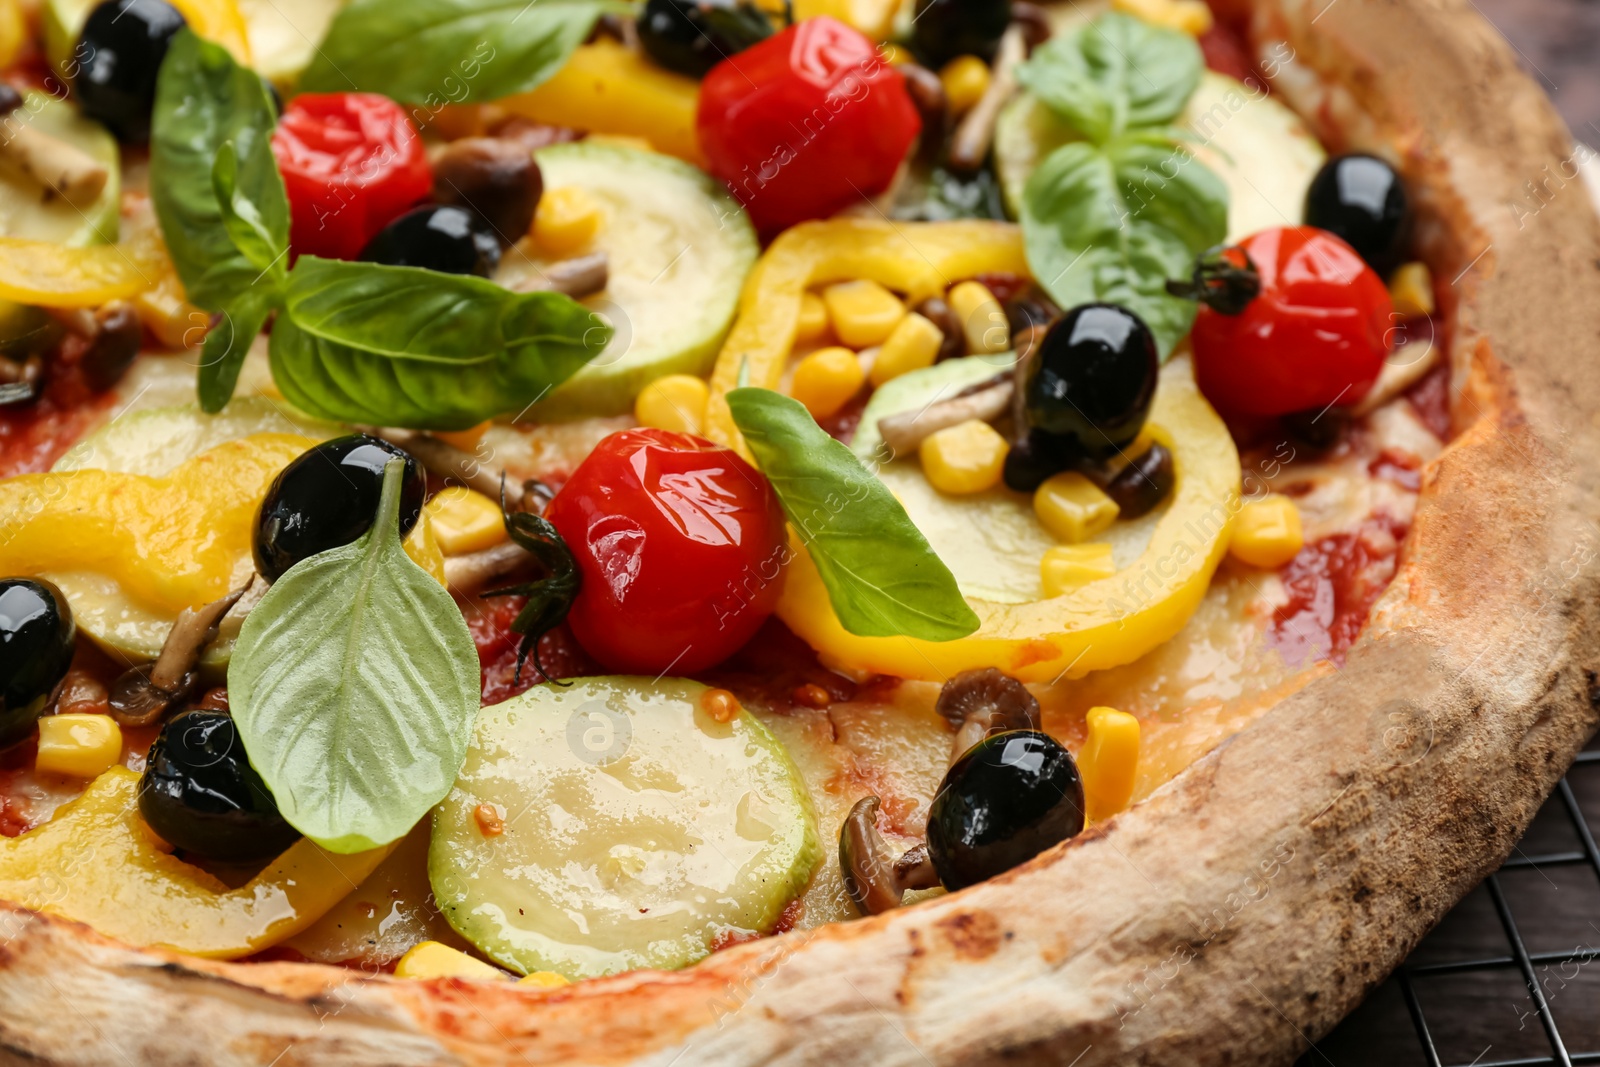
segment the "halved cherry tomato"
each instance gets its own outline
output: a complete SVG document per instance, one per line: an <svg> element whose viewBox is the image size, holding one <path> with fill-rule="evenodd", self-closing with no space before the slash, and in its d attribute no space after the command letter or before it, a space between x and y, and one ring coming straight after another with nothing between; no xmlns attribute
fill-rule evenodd
<svg viewBox="0 0 1600 1067"><path fill-rule="evenodd" d="M298 95L288 104L272 137L272 148L287 189L291 215L290 241L293 253L352 259L383 227L429 193L433 181L421 138L402 106L385 97L366 92Z"/></svg>
<svg viewBox="0 0 1600 1067"><path fill-rule="evenodd" d="M1357 402L1372 388L1386 358L1393 307L1385 285L1350 246L1336 236L1312 227L1272 228L1249 237L1240 245L1259 275L1260 291L1238 314L1227 314L1202 305L1192 332L1197 382L1209 401L1227 414L1273 416ZM1238 267L1239 252L1231 248L1223 254Z"/></svg>
<svg viewBox="0 0 1600 1067"><path fill-rule="evenodd" d="M883 60L868 37L829 16L809 18L715 66L702 81L696 127L711 170L746 208L758 230L768 235L804 220L830 215L850 204L885 191L922 125L901 73Z"/></svg>
<svg viewBox="0 0 1600 1067"><path fill-rule="evenodd" d="M784 515L768 481L734 451L688 434L652 429L618 431L600 442L551 502L546 513L577 562L583 582L566 618L574 636L587 652L613 673L685 674L713 666L739 649L776 607L789 554Z"/></svg>

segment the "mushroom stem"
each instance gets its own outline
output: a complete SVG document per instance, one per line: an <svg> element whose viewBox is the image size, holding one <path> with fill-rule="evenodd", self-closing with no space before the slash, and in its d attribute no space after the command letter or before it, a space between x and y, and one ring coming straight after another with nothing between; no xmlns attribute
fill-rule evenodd
<svg viewBox="0 0 1600 1067"><path fill-rule="evenodd" d="M197 681L195 668L204 649L216 636L220 622L251 586L247 585L198 609L185 609L173 625L154 664L132 668L115 681L110 698L111 715L123 726L146 726L156 721L176 702L184 698Z"/></svg>
<svg viewBox="0 0 1600 1067"><path fill-rule="evenodd" d="M970 173L979 169L988 155L999 113L1019 87L1015 71L1027 56L1026 27L1014 22L1002 35L998 47L990 85L978 102L972 107L956 129L949 152L949 165L959 172Z"/></svg>
<svg viewBox="0 0 1600 1067"><path fill-rule="evenodd" d="M451 590L466 595L472 595L482 590L491 582L511 574L534 561L532 554L514 542L508 541L477 552L446 558L444 565L446 584Z"/></svg>
<svg viewBox="0 0 1600 1067"><path fill-rule="evenodd" d="M102 194L109 179L108 169L75 146L35 129L24 115L20 120L7 115L0 133L0 159L50 192L45 201L59 196L76 208L87 208Z"/></svg>
<svg viewBox="0 0 1600 1067"><path fill-rule="evenodd" d="M937 402L920 409L888 416L879 420L877 426L882 439L896 457L913 453L923 440L934 433L973 419L989 422L1003 415L1010 406L1015 386L1010 371L949 399Z"/></svg>
<svg viewBox="0 0 1600 1067"><path fill-rule="evenodd" d="M452 480L498 500L504 473L500 468L481 463L477 457L427 433L389 428L376 428L372 432L377 436L404 449L412 455L430 472L448 480Z"/></svg>
<svg viewBox="0 0 1600 1067"><path fill-rule="evenodd" d="M956 728L950 755L951 764L990 734L1007 730L1040 729L1041 719L1038 701L1021 682L993 668L961 672L945 683L936 702L935 712Z"/></svg>
<svg viewBox="0 0 1600 1067"><path fill-rule="evenodd" d="M609 261L606 252L597 253L558 262L548 267L541 273L518 284L515 289L521 292L550 291L563 293L575 299L580 299L602 291L606 288L609 278Z"/></svg>
<svg viewBox="0 0 1600 1067"><path fill-rule="evenodd" d="M880 804L878 796L868 796L857 802L847 816L841 829L839 859L846 889L860 912L865 915L876 914L899 907L906 891L938 887L940 883L924 844L915 846L899 857L890 860L887 845L876 829L875 820Z"/></svg>

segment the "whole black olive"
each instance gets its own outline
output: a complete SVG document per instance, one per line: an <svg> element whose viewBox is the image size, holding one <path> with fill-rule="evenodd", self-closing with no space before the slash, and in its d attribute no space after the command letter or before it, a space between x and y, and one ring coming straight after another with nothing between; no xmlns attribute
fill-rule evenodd
<svg viewBox="0 0 1600 1067"><path fill-rule="evenodd" d="M433 167L435 200L443 204L454 204L474 210L487 221L503 244L514 243L529 231L543 189L541 172L529 148L512 139L472 137L453 141L438 155Z"/></svg>
<svg viewBox="0 0 1600 1067"><path fill-rule="evenodd" d="M493 226L474 210L454 205L430 205L413 209L395 219L375 235L361 251L359 260L391 265L419 267L446 273L489 276L500 263L501 243Z"/></svg>
<svg viewBox="0 0 1600 1067"><path fill-rule="evenodd" d="M187 23L177 9L163 0L107 0L90 10L72 60L77 67L72 85L84 114L105 124L124 143L144 143L148 138L158 72L173 36Z"/></svg>
<svg viewBox="0 0 1600 1067"><path fill-rule="evenodd" d="M1401 262L1407 233L1408 203L1402 179L1390 164L1371 155L1355 154L1332 158L1320 169L1308 188L1305 209L1305 223L1341 236L1378 274L1385 276Z"/></svg>
<svg viewBox="0 0 1600 1067"><path fill-rule="evenodd" d="M0 581L0 701L0 747L8 746L29 737L53 690L66 673L74 655L76 629L71 610L62 592L52 583L39 579L10 578Z"/></svg>
<svg viewBox="0 0 1600 1067"><path fill-rule="evenodd" d="M1155 443L1141 455L1134 457L1100 486L1119 507L1118 518L1133 519L1145 515L1159 505L1171 492L1175 483L1175 472L1171 452L1163 445Z"/></svg>
<svg viewBox="0 0 1600 1067"><path fill-rule="evenodd" d="M271 483L257 513L253 534L253 552L258 573L272 582L297 563L313 555L357 540L372 526L379 501L385 463L394 456L404 457L406 465L399 511L401 537L408 533L418 519L426 494L425 477L416 459L395 445L365 434L353 434L320 444L294 459Z"/></svg>
<svg viewBox="0 0 1600 1067"><path fill-rule="evenodd" d="M974 745L950 767L931 806L927 826L929 854L944 886L952 892L1003 873L1080 832L1085 822L1083 785L1071 753L1049 735L1031 729L997 733Z"/></svg>
<svg viewBox="0 0 1600 1067"><path fill-rule="evenodd" d="M137 799L142 818L159 837L180 849L217 860L242 861L265 859L279 854L300 836L282 817L269 790L251 766L233 720L225 711L193 710L168 721L150 748Z"/></svg>
<svg viewBox="0 0 1600 1067"><path fill-rule="evenodd" d="M1155 340L1139 316L1115 304L1086 304L1073 309L1047 331L1029 367L1025 392L1026 416L1030 426L1072 440L1087 458L1104 459L1126 448L1142 429L1154 396L1159 367Z"/></svg>
<svg viewBox="0 0 1600 1067"><path fill-rule="evenodd" d="M1076 464L1082 456L1069 439L1058 437L1035 429L1029 431L1024 439L1012 443L1004 462L1002 474L1004 484L1014 491L1031 494L1048 478Z"/></svg>
<svg viewBox="0 0 1600 1067"><path fill-rule="evenodd" d="M1011 0L917 0L912 28L915 52L936 70L960 55L973 54L987 61L993 58L999 39L1013 18Z"/></svg>
<svg viewBox="0 0 1600 1067"><path fill-rule="evenodd" d="M773 25L768 15L752 4L731 0L648 0L637 24L640 45L651 59L662 67L696 78L702 77L719 62L760 42L773 33Z"/></svg>

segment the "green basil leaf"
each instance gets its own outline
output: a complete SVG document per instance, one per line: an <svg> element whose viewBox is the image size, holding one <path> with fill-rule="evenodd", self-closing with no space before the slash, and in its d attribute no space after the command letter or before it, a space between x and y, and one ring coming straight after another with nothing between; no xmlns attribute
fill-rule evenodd
<svg viewBox="0 0 1600 1067"><path fill-rule="evenodd" d="M1182 32L1157 27L1125 14L1110 11L1065 36L1055 38L1040 47L1018 73L1020 82L1089 139L1101 144L1132 128L1163 124L1172 121L1182 110L1199 81L1203 67L1202 53L1193 38Z"/></svg>
<svg viewBox="0 0 1600 1067"><path fill-rule="evenodd" d="M770 481L789 520L804 541L843 628L857 636L906 636L933 641L950 641L975 632L981 622L963 598L952 575L885 485L842 444L823 431L800 403L773 391L748 387L731 390L726 397L734 419L760 469Z"/></svg>
<svg viewBox="0 0 1600 1067"><path fill-rule="evenodd" d="M426 429L463 429L503 413L518 412L539 399L604 349L613 331L596 314L566 296L549 292L515 293L483 279L413 268L302 257L289 275L285 311L273 328L270 350L273 378L288 400L313 415L334 420Z"/></svg>
<svg viewBox="0 0 1600 1067"><path fill-rule="evenodd" d="M242 626L228 672L230 706L252 765L268 786L287 822L330 851L345 853L379 847L405 834L448 793L462 765L480 701L478 656L463 616L447 591L405 555L398 529L398 508L404 464L394 459L387 465L376 521L360 540L300 561L273 584Z"/></svg>
<svg viewBox="0 0 1600 1067"><path fill-rule="evenodd" d="M276 289L281 287L287 275L289 216L283 184L266 139L256 138L251 141L251 156L244 161L242 172L234 142L230 141L221 146L212 170L212 181L224 228L234 246Z"/></svg>
<svg viewBox="0 0 1600 1067"><path fill-rule="evenodd" d="M629 5L601 0L352 0L335 17L299 84L300 91L324 92L357 90L382 93L402 102L437 108L447 105L493 100L530 90L551 77L588 36L601 13L630 9Z"/></svg>
<svg viewBox="0 0 1600 1067"><path fill-rule="evenodd" d="M247 291L235 300L206 335L202 349L202 358L198 373L198 396L203 411L214 414L222 410L232 397L240 371L252 343L277 304L278 296L276 291L258 287Z"/></svg>
<svg viewBox="0 0 1600 1067"><path fill-rule="evenodd" d="M1165 279L1188 277L1196 255L1226 239L1227 189L1220 179L1177 142L1157 134L1145 133L1118 138L1102 149L1083 141L1058 147L1034 172L1025 188L1020 218L1029 265L1040 285L1065 309L1096 300L1119 304L1137 313L1153 331L1163 360L1187 333L1197 312L1195 303L1166 294Z"/></svg>

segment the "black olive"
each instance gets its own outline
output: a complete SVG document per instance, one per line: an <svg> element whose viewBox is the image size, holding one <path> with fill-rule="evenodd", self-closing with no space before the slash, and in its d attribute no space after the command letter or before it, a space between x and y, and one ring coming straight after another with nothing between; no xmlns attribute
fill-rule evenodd
<svg viewBox="0 0 1600 1067"><path fill-rule="evenodd" d="M1280 424L1293 442L1303 446L1312 453L1325 453L1333 450L1342 440L1348 419L1344 414L1330 408L1289 413L1280 418Z"/></svg>
<svg viewBox="0 0 1600 1067"><path fill-rule="evenodd" d="M1407 231L1407 197L1401 178L1389 163L1370 155L1354 154L1332 158L1320 169L1308 188L1305 209L1305 224L1331 232L1346 241L1378 274L1386 276L1402 259Z"/></svg>
<svg viewBox="0 0 1600 1067"><path fill-rule="evenodd" d="M173 36L187 23L177 9L163 0L104 0L88 14L73 60L78 69L72 84L84 114L105 124L124 143L142 143L148 140L158 72Z"/></svg>
<svg viewBox="0 0 1600 1067"><path fill-rule="evenodd" d="M168 720L150 748L137 799L142 818L159 837L180 849L217 860L234 861L260 860L278 855L301 835L282 818L271 794L249 762L234 721L225 711L193 710Z"/></svg>
<svg viewBox="0 0 1600 1067"><path fill-rule="evenodd" d="M1142 429L1154 396L1159 367L1156 344L1148 328L1135 313L1114 304L1088 304L1073 309L1047 331L1028 370L1025 397L1027 420L1032 427L1072 440L1087 458L1104 459L1127 447Z"/></svg>
<svg viewBox="0 0 1600 1067"><path fill-rule="evenodd" d="M471 137L451 142L440 154L434 164L434 196L439 203L463 206L475 211L485 219L504 244L514 243L530 229L543 188L541 172L528 147L510 139Z"/></svg>
<svg viewBox="0 0 1600 1067"><path fill-rule="evenodd" d="M1013 18L1011 0L917 0L912 28L915 52L935 70L961 55L973 54L987 61L993 59L999 39Z"/></svg>
<svg viewBox="0 0 1600 1067"><path fill-rule="evenodd" d="M94 390L106 390L118 383L137 357L143 341L142 324L130 304L118 301L103 306L95 315L96 329L82 355L80 364L86 383Z"/></svg>
<svg viewBox="0 0 1600 1067"><path fill-rule="evenodd" d="M997 733L976 744L951 765L930 808L927 828L929 853L944 887L953 891L1001 874L1080 832L1085 823L1083 786L1071 753L1049 735L1032 729Z"/></svg>
<svg viewBox="0 0 1600 1067"><path fill-rule="evenodd" d="M369 241L358 256L360 260L390 265L418 267L452 274L471 274L488 277L498 265L501 257L501 245L494 227L474 210L454 205L430 205L412 209L391 222Z"/></svg>
<svg viewBox="0 0 1600 1067"><path fill-rule="evenodd" d="M1171 452L1164 446L1155 442L1147 451L1131 460L1101 485L1103 491L1119 506L1118 518L1131 519L1145 515L1159 505L1171 492L1175 483L1175 472Z"/></svg>
<svg viewBox="0 0 1600 1067"><path fill-rule="evenodd" d="M71 610L62 592L52 583L39 579L10 578L0 581L0 701L0 747L8 746L29 737L53 690L66 673L74 656L76 629Z"/></svg>
<svg viewBox="0 0 1600 1067"><path fill-rule="evenodd" d="M1005 485L1014 491L1031 494L1049 477L1076 464L1082 457L1071 441L1036 429L1029 431L1023 439L1012 443L1004 462L1002 475Z"/></svg>
<svg viewBox="0 0 1600 1067"><path fill-rule="evenodd" d="M648 0L637 23L639 42L649 57L662 67L696 78L702 77L719 62L771 36L773 27L769 16L754 5L733 0Z"/></svg>
<svg viewBox="0 0 1600 1067"><path fill-rule="evenodd" d="M380 498L384 465L391 457L400 456L407 460L399 511L401 537L408 533L418 519L426 494L425 477L416 459L396 446L365 434L353 434L323 443L295 458L271 483L255 518L253 549L257 572L272 582L297 563L313 555L358 540L372 525Z"/></svg>

